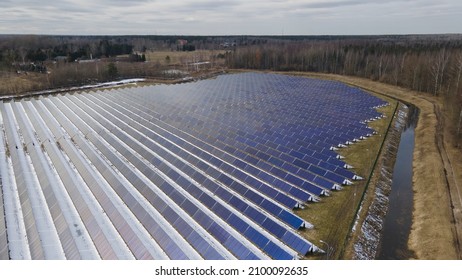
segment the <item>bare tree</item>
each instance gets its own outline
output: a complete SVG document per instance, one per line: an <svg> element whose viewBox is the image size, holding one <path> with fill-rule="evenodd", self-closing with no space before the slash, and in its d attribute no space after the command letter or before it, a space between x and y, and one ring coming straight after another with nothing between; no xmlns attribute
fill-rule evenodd
<svg viewBox="0 0 462 280"><path fill-rule="evenodd" d="M462 109L461 107L460 112L457 128L457 133L456 135L458 140L460 138L461 134L462 118ZM459 149L460 145L460 141L456 141L457 142L457 146Z"/></svg>
<svg viewBox="0 0 462 280"><path fill-rule="evenodd" d="M399 78L401 73L402 68L401 70L400 57L399 59L398 55L394 54L392 58L392 71L393 83L394 85L398 85Z"/></svg>
<svg viewBox="0 0 462 280"><path fill-rule="evenodd" d="M381 80L383 79L383 77L387 71L387 70L389 63L389 58L385 54L381 54L383 55L380 55L378 66L378 79Z"/></svg>
<svg viewBox="0 0 462 280"><path fill-rule="evenodd" d="M457 92L459 88L461 75L462 73L462 52L459 52L455 60L455 67L454 65L455 71L455 91Z"/></svg>
<svg viewBox="0 0 462 280"><path fill-rule="evenodd" d="M366 78L368 77L368 73L369 59L369 55L367 55L365 59L366 59L364 69L364 77Z"/></svg>
<svg viewBox="0 0 462 280"><path fill-rule="evenodd" d="M449 53L443 48L437 55L434 59L430 70L432 75L434 86L433 94L436 96L442 87L443 79L445 71L449 58Z"/></svg>
<svg viewBox="0 0 462 280"><path fill-rule="evenodd" d="M25 61L27 54L28 51L27 50L25 47L21 47L18 49L18 53L20 57L23 64L25 64Z"/></svg>

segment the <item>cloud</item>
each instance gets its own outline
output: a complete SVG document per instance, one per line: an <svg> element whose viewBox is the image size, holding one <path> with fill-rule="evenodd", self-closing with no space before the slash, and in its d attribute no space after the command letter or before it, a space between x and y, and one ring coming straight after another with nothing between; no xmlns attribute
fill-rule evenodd
<svg viewBox="0 0 462 280"><path fill-rule="evenodd" d="M210 0L202 1L204 0L200 1L197 1L191 2L175 7L175 10L197 11L225 11L230 9L234 7L238 7L240 5L239 1L226 1L222 0L214 1Z"/></svg>
<svg viewBox="0 0 462 280"><path fill-rule="evenodd" d="M349 34L361 34L400 33L412 26L414 33L427 33L434 32L437 26L439 32L462 32L462 3L458 0L431 1L427 0L392 0L388 1L376 0L286 0L168 0L45 0L41 1L19 0L2 0L0 4L1 24L0 33L78 34L193 34L197 35L232 34L281 34L281 28L288 34ZM398 21L402 27L397 26Z"/></svg>

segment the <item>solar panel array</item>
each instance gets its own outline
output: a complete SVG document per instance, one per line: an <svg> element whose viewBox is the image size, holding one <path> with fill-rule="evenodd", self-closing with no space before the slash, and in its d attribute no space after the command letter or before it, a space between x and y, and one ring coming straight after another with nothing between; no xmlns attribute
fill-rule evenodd
<svg viewBox="0 0 462 280"><path fill-rule="evenodd" d="M2 195L0 211L0 257L15 259L296 259L316 249L315 245L301 236L298 229L312 226L292 211L358 178L334 150L374 134L366 122L382 116L373 108L388 105L384 101L359 90L337 82L270 74L247 73L220 76L215 79L177 85L161 85L39 97L30 99L10 100L0 103L2 133L0 149Z"/></svg>

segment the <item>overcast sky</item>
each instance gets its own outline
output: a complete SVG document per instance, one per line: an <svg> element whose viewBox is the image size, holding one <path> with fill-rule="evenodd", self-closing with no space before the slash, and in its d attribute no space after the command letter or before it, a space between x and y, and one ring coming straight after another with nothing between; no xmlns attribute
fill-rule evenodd
<svg viewBox="0 0 462 280"><path fill-rule="evenodd" d="M160 35L327 35L405 34L462 33L462 0L456 0L324 0L156 0L43 0L39 1L25 0L0 0L0 34L59 34L82 35L126 35L137 34Z"/></svg>

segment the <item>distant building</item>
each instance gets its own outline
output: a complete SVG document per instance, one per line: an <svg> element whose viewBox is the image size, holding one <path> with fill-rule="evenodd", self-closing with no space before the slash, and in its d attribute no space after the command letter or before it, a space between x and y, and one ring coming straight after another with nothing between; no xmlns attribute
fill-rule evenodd
<svg viewBox="0 0 462 280"><path fill-rule="evenodd" d="M188 41L184 39L178 39L177 41L177 45L182 47L188 44Z"/></svg>
<svg viewBox="0 0 462 280"><path fill-rule="evenodd" d="M56 56L54 59L55 62L66 62L68 61L68 57L66 56Z"/></svg>
<svg viewBox="0 0 462 280"><path fill-rule="evenodd" d="M195 46L187 42L189 41L182 39L178 39L177 42L177 51L193 51L195 50Z"/></svg>
<svg viewBox="0 0 462 280"><path fill-rule="evenodd" d="M75 61L79 63L93 63L99 61L99 59L76 59Z"/></svg>
<svg viewBox="0 0 462 280"><path fill-rule="evenodd" d="M220 43L220 47L226 49L231 47L235 47L236 45L236 43L234 42L229 43L231 42L225 42L221 44Z"/></svg>

